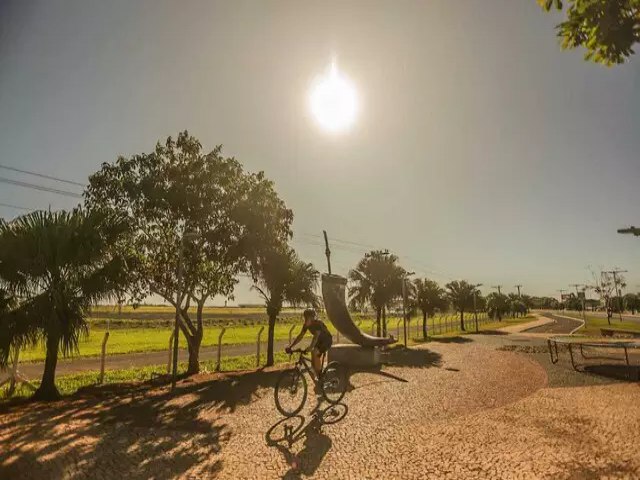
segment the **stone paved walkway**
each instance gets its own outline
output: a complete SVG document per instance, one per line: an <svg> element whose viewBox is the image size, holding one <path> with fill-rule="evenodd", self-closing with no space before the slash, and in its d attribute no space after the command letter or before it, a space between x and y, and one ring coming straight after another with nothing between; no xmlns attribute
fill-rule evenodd
<svg viewBox="0 0 640 480"><path fill-rule="evenodd" d="M495 350L460 337L449 343L430 343L427 348L389 354L383 374L356 372L351 378L353 388L337 411L337 424L325 425L313 420L311 407L303 412L304 418L285 422L295 427L295 443L279 442L271 446L264 436L272 425L271 440L283 436L284 426L274 406L272 386L278 371L227 377L214 381L207 377L181 383L179 396L171 397L164 388L132 388L115 398L103 390L97 399L87 394L58 404L17 406L0 413L0 479L203 478L355 478L640 478L640 401L640 386L631 382L566 388L548 388L546 372L537 362L522 354Z"/></svg>

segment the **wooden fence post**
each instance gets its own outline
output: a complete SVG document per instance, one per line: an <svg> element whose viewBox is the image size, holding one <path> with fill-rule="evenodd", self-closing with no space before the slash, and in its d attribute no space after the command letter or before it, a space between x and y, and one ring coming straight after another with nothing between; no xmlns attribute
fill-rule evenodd
<svg viewBox="0 0 640 480"><path fill-rule="evenodd" d="M169 344L167 370L167 374L171 374L172 354L174 334L174 333L173 330L170 336L169 343Z"/></svg>
<svg viewBox="0 0 640 480"><path fill-rule="evenodd" d="M220 372L221 366L221 354L222 342L222 338L226 330L226 327L222 327L222 329L219 335L218 341L217 356L217 361L215 370Z"/></svg>
<svg viewBox="0 0 640 480"><path fill-rule="evenodd" d="M263 326L262 326L259 331L257 337L257 344L256 363L256 367L260 367L260 356L261 336L263 331L265 327Z"/></svg>
<svg viewBox="0 0 640 480"><path fill-rule="evenodd" d="M104 382L105 367L106 355L106 347L107 343L110 333L109 331L106 331L102 342L101 355L101 363L99 381L98 383L101 384Z"/></svg>

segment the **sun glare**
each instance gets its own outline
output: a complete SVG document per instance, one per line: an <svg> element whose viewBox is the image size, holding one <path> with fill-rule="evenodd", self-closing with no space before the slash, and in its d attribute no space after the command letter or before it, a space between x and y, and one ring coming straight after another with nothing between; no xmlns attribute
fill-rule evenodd
<svg viewBox="0 0 640 480"><path fill-rule="evenodd" d="M355 88L348 78L338 71L337 66L334 60L328 73L317 78L312 87L309 99L311 111L316 120L322 128L330 132L339 132L344 131L350 127L356 119L358 107L357 94Z"/></svg>

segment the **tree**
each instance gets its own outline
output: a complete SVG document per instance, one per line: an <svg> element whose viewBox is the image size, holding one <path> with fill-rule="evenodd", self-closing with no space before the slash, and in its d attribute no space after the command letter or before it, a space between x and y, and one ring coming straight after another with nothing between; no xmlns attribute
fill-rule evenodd
<svg viewBox="0 0 640 480"><path fill-rule="evenodd" d="M626 284L624 278L620 273L615 276L609 272L601 272L599 277L592 273L596 284L594 290L598 295L605 307L607 315L608 324L611 325L611 320L614 310L617 306L614 303L617 291L627 285Z"/></svg>
<svg viewBox="0 0 640 480"><path fill-rule="evenodd" d="M436 310L442 310L446 308L447 304L446 292L435 281L427 279L416 279L413 283L414 296L415 307L421 310L423 317L423 323L422 327L423 333L423 338L427 340L427 318L434 315Z"/></svg>
<svg viewBox="0 0 640 480"><path fill-rule="evenodd" d="M397 264L398 257L385 251L375 250L366 254L358 263L355 269L351 270L348 276L351 283L349 290L350 308L360 308L369 302L375 310L377 322L377 336L387 336L386 319L386 309L394 300L402 295L402 282L406 272Z"/></svg>
<svg viewBox="0 0 640 480"><path fill-rule="evenodd" d="M636 313L636 311L640 310L640 296L637 294L629 293L623 297L625 308L626 310L631 311L632 315Z"/></svg>
<svg viewBox="0 0 640 480"><path fill-rule="evenodd" d="M454 281L447 283L445 287L448 291L447 295L452 305L460 314L461 330L465 332L464 319L464 312L473 308L473 299L474 291L477 291L476 287L464 280Z"/></svg>
<svg viewBox="0 0 640 480"><path fill-rule="evenodd" d="M231 296L239 273L249 271L256 263L261 250L285 243L291 235L290 227L293 215L276 193L272 183L260 172L256 174L246 173L236 159L223 157L221 146L205 154L200 142L185 131L179 134L176 141L169 137L164 144L158 143L152 153L135 155L129 158L121 157L113 164L103 164L101 170L90 177L90 184L85 194L88 207L95 210L117 212L127 217L132 227L122 247L138 252L140 261L136 270L130 273L135 287L130 295L141 298L151 294L159 295L177 309L180 330L186 338L189 357L187 375L199 372L199 351L203 336L203 309L207 300L217 295ZM195 320L190 307L196 305Z"/></svg>
<svg viewBox="0 0 640 480"><path fill-rule="evenodd" d="M0 227L0 277L19 301L0 317L0 366L6 366L12 351L43 342L46 347L45 365L41 383L34 395L33 399L50 400L60 398L55 384L55 373L59 352L66 356L77 351L79 339L88 333L87 317L90 307L103 299L112 297L121 291L126 282L125 265L129 259L113 254L112 247L127 230L126 223L120 218L94 213L88 214L80 209L69 212L50 212L40 211L28 214Z"/></svg>
<svg viewBox="0 0 640 480"><path fill-rule="evenodd" d="M500 322L506 312L507 313L510 307L510 303L509 298L504 294L495 292L491 292L487 297L487 307L489 315L493 318L497 317Z"/></svg>
<svg viewBox="0 0 640 480"><path fill-rule="evenodd" d="M316 294L314 293L317 286L319 273L311 263L307 263L300 260L294 250L287 246L275 248L261 256L257 266L254 279L256 283L253 288L258 291L265 303L269 320L268 332L267 367L274 364L274 340L275 322L285 302L297 306L303 304L317 307L318 303Z"/></svg>
<svg viewBox="0 0 640 480"><path fill-rule="evenodd" d="M633 48L634 44L640 41L640 0L567 0L568 6L566 10L566 20L557 25L558 35L562 40L562 49L572 49L578 47L586 47L585 60L591 61L609 66L622 63L634 52ZM563 10L564 6L562 0L537 0L546 12L554 7L558 10Z"/></svg>

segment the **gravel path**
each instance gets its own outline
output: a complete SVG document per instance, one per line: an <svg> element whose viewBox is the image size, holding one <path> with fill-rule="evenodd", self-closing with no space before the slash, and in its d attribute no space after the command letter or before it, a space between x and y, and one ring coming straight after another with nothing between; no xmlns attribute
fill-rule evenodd
<svg viewBox="0 0 640 480"><path fill-rule="evenodd" d="M0 414L0 479L52 478L56 479L101 478L227 478L231 479L280 478L574 478L640 478L640 455L637 437L640 425L639 385L626 383L568 388L549 388L544 368L524 354L497 350L463 339L389 355L382 374L359 372L351 376L352 390L347 394L340 415L347 414L335 425L320 425L308 407L302 419L291 419L297 442L269 445L264 434L280 419L273 405L273 383L279 372L271 371L233 376L203 376L181 383L178 396L170 396L164 387L137 387L115 397L106 386L95 399L88 393L54 405L15 406ZM275 426L270 438L282 436L283 424Z"/></svg>

